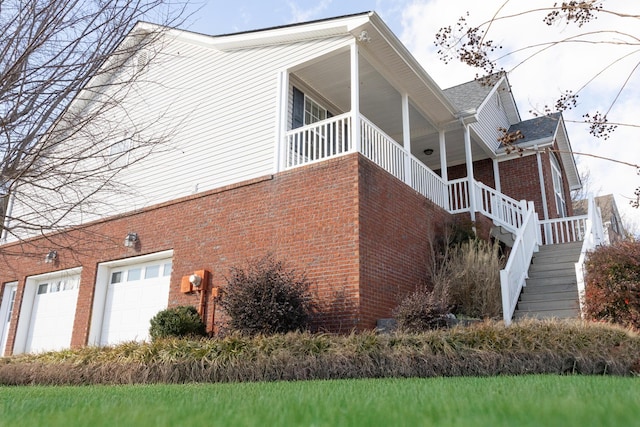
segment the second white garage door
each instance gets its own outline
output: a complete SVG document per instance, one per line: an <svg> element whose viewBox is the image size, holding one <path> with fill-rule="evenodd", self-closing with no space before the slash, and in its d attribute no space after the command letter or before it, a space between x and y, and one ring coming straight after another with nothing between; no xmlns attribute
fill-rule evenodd
<svg viewBox="0 0 640 427"><path fill-rule="evenodd" d="M167 307L170 287L171 258L114 268L109 271L107 292L100 341L100 345L112 345L120 342L148 340L149 336L148 332L151 318Z"/></svg>

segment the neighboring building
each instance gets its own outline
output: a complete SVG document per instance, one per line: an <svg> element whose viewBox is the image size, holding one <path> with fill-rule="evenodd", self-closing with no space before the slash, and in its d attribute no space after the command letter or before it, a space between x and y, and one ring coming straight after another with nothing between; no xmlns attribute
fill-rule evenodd
<svg viewBox="0 0 640 427"><path fill-rule="evenodd" d="M616 204L614 196L611 194L600 196L595 197L595 202L600 211L601 218L602 218L606 244L610 244L624 240L626 236L621 217ZM588 200L584 199L573 202L573 210L575 215L587 215L588 207Z"/></svg>
<svg viewBox="0 0 640 427"><path fill-rule="evenodd" d="M503 274L503 301L508 324L518 301L532 255L539 245L581 240L584 222L572 222L569 191L581 186L561 115L521 121L506 77L486 87L475 81L442 91L374 12L224 36L208 36L174 29L165 33L163 62L151 65L136 91L132 91L128 117L143 117L147 110L168 111L159 131L173 127L171 147L130 165L124 170L128 192L104 197L102 205L109 207L68 231L0 245L1 352L11 354L86 345L101 345L146 338L149 318L164 307L188 304L199 307L210 331L222 319L215 309L215 289L224 285L229 268L269 253L308 275L324 313L315 326L334 331L374 328L378 319L389 317L400 298L423 281L430 266L432 244L452 221L471 218L482 235L493 234L513 246L510 263ZM523 130L520 146L538 150L508 155L498 141L500 128ZM194 272L203 278L203 285L195 292L188 279ZM13 212L28 212L29 206L16 206ZM561 155L543 149L558 147Z"/></svg>

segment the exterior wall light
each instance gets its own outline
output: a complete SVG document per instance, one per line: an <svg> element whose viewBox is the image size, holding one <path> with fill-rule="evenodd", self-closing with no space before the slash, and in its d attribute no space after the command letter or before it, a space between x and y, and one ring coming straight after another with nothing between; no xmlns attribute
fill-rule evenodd
<svg viewBox="0 0 640 427"><path fill-rule="evenodd" d="M137 243L139 240L137 233L133 232L129 232L125 238L124 241L124 246L127 247L135 247Z"/></svg>
<svg viewBox="0 0 640 427"><path fill-rule="evenodd" d="M428 156L432 155L434 152L434 150L430 148L428 148L424 150L423 153Z"/></svg>
<svg viewBox="0 0 640 427"><path fill-rule="evenodd" d="M45 263L50 264L55 262L56 260L57 262L58 256L57 251L51 249L45 257Z"/></svg>

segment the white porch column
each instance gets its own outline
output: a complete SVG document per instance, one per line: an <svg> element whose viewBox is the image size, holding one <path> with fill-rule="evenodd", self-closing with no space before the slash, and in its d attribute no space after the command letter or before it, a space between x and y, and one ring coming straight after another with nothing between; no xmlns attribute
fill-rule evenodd
<svg viewBox="0 0 640 427"><path fill-rule="evenodd" d="M470 133L470 129L468 124L463 124L464 128L464 140L466 160L467 175L469 188L470 211L471 221L476 221L476 200L475 181L473 169L473 164L471 146Z"/></svg>
<svg viewBox="0 0 640 427"><path fill-rule="evenodd" d="M278 82L280 89L277 103L279 122L277 123L275 148L274 155L274 166L275 174L287 168L287 157L288 149L285 137L287 129L288 101L289 75L288 71L286 70L279 73Z"/></svg>
<svg viewBox="0 0 640 427"><path fill-rule="evenodd" d="M499 164L498 159L493 158L493 166L494 178L496 192L497 191L501 193L501 185L499 169Z"/></svg>
<svg viewBox="0 0 640 427"><path fill-rule="evenodd" d="M402 113L403 135L403 144L405 152L404 158L405 162L404 180L407 185L412 186L412 173L411 150L410 120L409 117L409 101L408 94L404 93L402 95Z"/></svg>
<svg viewBox="0 0 640 427"><path fill-rule="evenodd" d="M439 130L439 143L440 159L440 163L441 177L443 181L448 182L448 175L446 155L445 130Z"/></svg>
<svg viewBox="0 0 640 427"><path fill-rule="evenodd" d="M543 170L542 162L540 153L537 145L533 147L536 152L537 161L539 177L541 193L544 219L547 220L549 219L549 216L547 200Z"/></svg>
<svg viewBox="0 0 640 427"><path fill-rule="evenodd" d="M361 139L359 105L359 63L358 46L355 38L352 42L350 51L351 73L351 107L352 123L351 136L353 143L353 149L357 152L361 152Z"/></svg>

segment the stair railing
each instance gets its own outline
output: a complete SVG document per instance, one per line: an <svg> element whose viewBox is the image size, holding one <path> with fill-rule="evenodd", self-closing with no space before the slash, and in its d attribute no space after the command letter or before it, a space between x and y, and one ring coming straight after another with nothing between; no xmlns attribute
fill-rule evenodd
<svg viewBox="0 0 640 427"><path fill-rule="evenodd" d="M588 203L587 216L584 237L579 259L575 264L575 270L576 274L580 308L581 314L584 318L585 302L585 268L586 254L605 242L604 233L604 229L601 216L599 209L595 203L593 196L589 196Z"/></svg>
<svg viewBox="0 0 640 427"><path fill-rule="evenodd" d="M506 264L505 268L500 271L500 277L502 298L503 314L505 325L510 325L521 291L528 276L528 271L534 252L537 250L539 242L538 237L538 221L533 202L521 201L521 206L525 213L523 217L521 226L515 231L515 240Z"/></svg>

